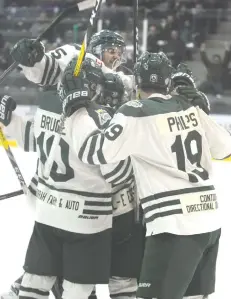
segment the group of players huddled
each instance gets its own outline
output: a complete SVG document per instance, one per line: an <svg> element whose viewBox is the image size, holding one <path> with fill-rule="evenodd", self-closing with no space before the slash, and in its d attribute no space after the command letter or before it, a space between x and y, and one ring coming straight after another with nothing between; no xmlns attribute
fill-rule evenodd
<svg viewBox="0 0 231 299"><path fill-rule="evenodd" d="M18 62L26 78L45 88L40 96L36 113L32 120L25 120L12 111L16 107L14 99L6 95L0 99L6 110L0 114L0 121L5 133L15 138L20 146L26 151L38 152L37 168L28 189L28 198L35 208L35 221L24 264L24 274L12 284L10 293L1 295L1 299L47 299L51 290L57 299L79 299L96 298L95 289L96 284L108 284L111 298L127 299L136 297L150 299L180 299L185 298L202 299L214 292L217 255L220 235L220 218L216 192L212 179L212 158L223 159L231 154L231 136L209 116L210 107L206 96L197 89L191 72L185 64L180 64L175 70L164 53L144 53L138 58L131 75L126 75L120 71L126 58L126 45L121 35L108 30L102 30L92 36L79 76L73 75L80 48L78 44L66 45L46 53L43 44L29 39L20 40L11 51L12 58ZM55 137L59 133L60 117L63 112L67 116L49 178L44 178L44 168ZM135 88L139 89L139 97L135 97Z"/></svg>

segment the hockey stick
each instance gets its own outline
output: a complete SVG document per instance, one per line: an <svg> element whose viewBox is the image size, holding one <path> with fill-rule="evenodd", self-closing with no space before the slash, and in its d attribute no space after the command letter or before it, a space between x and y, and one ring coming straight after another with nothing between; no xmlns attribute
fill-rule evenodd
<svg viewBox="0 0 231 299"><path fill-rule="evenodd" d="M94 26L96 17L102 2L102 0L96 0L95 7L93 8L91 16L89 21L89 25L88 27L82 43L80 53L77 60L74 72L74 76L77 77L79 74L81 69L82 63L85 57L87 46L89 39L92 34L92 33Z"/></svg>
<svg viewBox="0 0 231 299"><path fill-rule="evenodd" d="M135 64L137 61L139 53L139 38L138 19L138 1L140 0L133 0L133 63ZM135 223L139 223L140 221L140 209L138 196L136 196L136 198L134 202L134 210L135 216L134 214L135 219ZM139 99L139 91L138 87L136 83L135 76L134 77L135 97L135 99ZM137 194L137 190L136 189L135 194ZM136 185L135 183L135 188L137 189Z"/></svg>
<svg viewBox="0 0 231 299"><path fill-rule="evenodd" d="M0 141L2 144L5 150L11 164L15 172L21 186L24 194L27 194L27 186L22 174L18 166L14 156L9 146L9 144L4 134L3 133L2 129L0 127Z"/></svg>
<svg viewBox="0 0 231 299"><path fill-rule="evenodd" d="M138 0L133 0L133 33L133 48L134 46L133 53L133 60L134 64L136 63L138 55L139 55L139 37L138 20Z"/></svg>
<svg viewBox="0 0 231 299"><path fill-rule="evenodd" d="M139 53L139 37L138 20L138 0L133 0L133 61L134 65L137 61L137 60ZM135 81L135 77L134 78L135 95L137 100L139 97L139 92L138 87Z"/></svg>
<svg viewBox="0 0 231 299"><path fill-rule="evenodd" d="M0 195L0 200L4 200L12 197L18 196L24 194L23 190L20 190L16 191L2 195Z"/></svg>
<svg viewBox="0 0 231 299"><path fill-rule="evenodd" d="M85 57L88 42L92 33L95 23L96 17L100 8L102 1L103 0L96 0L95 5L93 9L89 20L89 24L82 43L80 52L78 57L73 75L73 76L77 77L79 75L83 61ZM45 162L43 174L44 178L48 180L54 160L55 152L57 148L60 141L61 135L64 128L64 127L66 116L62 113L60 118L60 122L59 129L53 141L49 156L48 157L46 162Z"/></svg>
<svg viewBox="0 0 231 299"><path fill-rule="evenodd" d="M82 0L78 0L76 4L77 5L73 5L67 8L57 16L47 28L35 39L34 43L38 41L41 41L47 33L49 31L55 27L61 20L69 14L76 11L77 12L84 9L85 8L81 9L80 5L82 2L82 6L87 5L89 9L89 4L90 0L85 0L87 1ZM4 71L2 75L0 77L0 84L4 81L7 76L18 66L18 62L14 61L16 62L12 63L10 67Z"/></svg>

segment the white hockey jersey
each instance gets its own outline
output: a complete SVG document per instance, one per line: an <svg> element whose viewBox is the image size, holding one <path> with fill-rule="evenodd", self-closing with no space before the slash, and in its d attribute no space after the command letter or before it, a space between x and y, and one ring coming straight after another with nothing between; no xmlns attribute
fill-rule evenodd
<svg viewBox="0 0 231 299"><path fill-rule="evenodd" d="M53 137L58 124L60 111L58 110L52 113L43 109L39 108L36 114L34 123L31 121L24 122L20 116L13 115L12 122L5 130L8 135L16 137L19 145L27 151L38 151L40 160L38 167L38 172L33 179L29 187L30 193L37 196L36 221L64 229L67 229L75 232L84 233L89 229L89 233L93 233L108 228L109 222L105 221L112 213L112 206L116 216L129 212L134 208L135 200L135 196L132 192L134 184L133 176L133 172L130 159L111 165L107 165L100 167L88 167L77 159L77 154L74 150L79 141L71 137L72 123L67 124L66 128L69 133L68 137L63 137L60 144L60 149L56 152L62 157L57 157L56 161L58 166L47 182L42 178L42 169L50 143ZM84 128L81 134L90 134L84 131L88 123L90 124L88 130L98 128L93 120L85 111L83 120ZM55 109L54 100L50 103L46 96L42 104L43 108L47 106L51 111L51 107ZM96 110L95 116L102 122L102 111ZM75 203L79 196L80 198L78 202L81 207L77 209ZM58 103L56 108L61 109L61 104L56 96ZM61 215L66 221L60 221ZM114 205L111 204L111 196L113 199ZM35 141L37 138L37 145L35 148ZM76 221L79 217L79 219L75 229ZM74 177L68 176L71 172ZM99 223L103 226L99 229Z"/></svg>
<svg viewBox="0 0 231 299"><path fill-rule="evenodd" d="M25 76L28 80L37 84L44 86L56 85L61 81L62 75L66 67L73 58L77 58L80 52L80 46L76 44L71 45L67 44L45 54L41 62L36 63L34 67L28 67L20 65ZM122 72L116 72L121 78L124 84L127 93L131 95L133 88L133 76L126 75ZM100 65L102 66L102 70L104 73L115 72L105 66L103 62L90 53L86 53L86 57L88 57L96 61Z"/></svg>
<svg viewBox="0 0 231 299"><path fill-rule="evenodd" d="M231 154L231 137L228 132L214 122L211 118L198 108L192 107L183 99L179 96L175 97L153 94L149 99L140 101L131 101L122 106L113 118L104 133L91 135L84 143L79 153L79 158L86 163L98 164L113 163L131 156L139 196L144 213L148 236L165 232L182 235L205 233L220 228L220 220L216 190L213 184L212 175L212 157L216 159L222 159ZM93 139L97 145L93 152L92 147Z"/></svg>

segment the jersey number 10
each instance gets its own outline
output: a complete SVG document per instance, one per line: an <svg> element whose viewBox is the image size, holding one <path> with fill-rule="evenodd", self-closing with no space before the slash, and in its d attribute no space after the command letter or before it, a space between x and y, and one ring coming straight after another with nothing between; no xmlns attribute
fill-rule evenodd
<svg viewBox="0 0 231 299"><path fill-rule="evenodd" d="M206 180L210 177L209 176L208 172L201 166L202 150L202 137L198 131L192 130L194 131L190 131L184 141L183 143L182 139L182 135L177 135L175 141L171 147L172 152L177 154L176 155L177 161L177 166L179 170L186 172L186 159L187 158L191 164L196 166L196 168L191 171L188 175L189 181L193 183L197 183L199 181L198 178L199 176L202 180ZM194 154L192 150L192 146L193 142L195 146L195 152ZM185 157L185 152L186 154L186 158Z"/></svg>
<svg viewBox="0 0 231 299"><path fill-rule="evenodd" d="M62 162L65 168L65 172L64 173L60 173L56 170L58 170L58 164L54 161L50 175L52 179L56 182L66 182L71 179L74 178L74 171L69 162L69 146L65 140L61 138L59 144L61 157L58 158L59 163ZM45 132L41 132L41 133L37 139L37 143L39 147L40 153L40 159L43 164L45 164L47 157L50 153L50 152L54 138L54 135L52 135L45 141ZM46 149L46 154L45 152L43 147L47 148Z"/></svg>

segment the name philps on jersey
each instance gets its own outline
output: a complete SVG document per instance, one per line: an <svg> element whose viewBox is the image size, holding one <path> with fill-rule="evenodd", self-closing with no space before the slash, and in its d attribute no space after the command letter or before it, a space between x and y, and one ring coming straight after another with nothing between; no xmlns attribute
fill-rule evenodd
<svg viewBox="0 0 231 299"><path fill-rule="evenodd" d="M198 122L195 113L191 112L193 113L183 115L183 116L168 117L167 119L170 132L177 131L175 130L180 131L190 129L194 127L198 126Z"/></svg>

